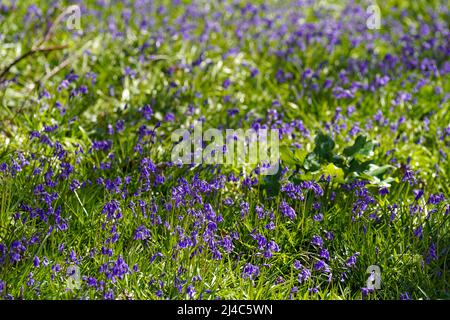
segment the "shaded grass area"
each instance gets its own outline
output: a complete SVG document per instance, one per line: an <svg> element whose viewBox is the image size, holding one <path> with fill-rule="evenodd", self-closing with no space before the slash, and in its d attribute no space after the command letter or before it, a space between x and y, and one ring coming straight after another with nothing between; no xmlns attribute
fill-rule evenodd
<svg viewBox="0 0 450 320"><path fill-rule="evenodd" d="M85 1L80 5L82 33L68 29L62 22L44 45L48 47L65 45L64 49L35 53L8 68L15 59L32 49L67 5L24 1L15 5L8 2L1 8L0 70L10 69L0 79L0 295L4 299L326 299L449 299L449 157L449 12L443 1L388 1L381 3L382 29L367 30L364 2L308 4L272 2L245 3L159 2L154 5L114 1L102 7L101 2ZM276 176L260 176L252 166L178 165L171 163L172 131L191 127L195 121L202 121L204 128L232 129L266 127L280 130L281 169ZM382 279L381 290L367 291L368 266L379 265ZM81 277L75 288L68 287L70 267L77 266Z"/></svg>

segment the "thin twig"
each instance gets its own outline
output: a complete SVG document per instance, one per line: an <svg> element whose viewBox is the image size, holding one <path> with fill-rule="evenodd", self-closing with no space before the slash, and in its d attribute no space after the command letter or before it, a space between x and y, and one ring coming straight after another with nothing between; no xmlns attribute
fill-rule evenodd
<svg viewBox="0 0 450 320"><path fill-rule="evenodd" d="M24 59L38 52L48 52L52 51L61 50L67 48L67 45L61 45L57 46L47 47L42 47L34 48L18 57L3 70L0 74L0 79L2 79L9 71L12 67Z"/></svg>
<svg viewBox="0 0 450 320"><path fill-rule="evenodd" d="M76 53L62 61L59 65L54 68L49 72L40 78L37 82L38 86L44 83L63 69L69 65L69 63L83 53L85 49L89 45L91 41L87 41L80 49L78 49Z"/></svg>
<svg viewBox="0 0 450 320"><path fill-rule="evenodd" d="M59 24L62 19L66 14L66 11L63 11L62 13L58 15L56 19L48 26L48 28L44 34L43 38L34 45L33 48L40 47L45 43L48 42L53 34L55 27Z"/></svg>

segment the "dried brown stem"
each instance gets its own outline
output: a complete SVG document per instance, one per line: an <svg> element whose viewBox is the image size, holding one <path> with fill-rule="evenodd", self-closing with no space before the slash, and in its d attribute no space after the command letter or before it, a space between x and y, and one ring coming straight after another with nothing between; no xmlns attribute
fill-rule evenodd
<svg viewBox="0 0 450 320"><path fill-rule="evenodd" d="M26 52L20 56L18 57L5 68L0 74L0 79L3 79L4 77L14 65L18 64L19 62L32 55L39 52L48 52L52 51L61 50L68 47L66 46L68 45L57 45L59 46L43 47L34 48Z"/></svg>

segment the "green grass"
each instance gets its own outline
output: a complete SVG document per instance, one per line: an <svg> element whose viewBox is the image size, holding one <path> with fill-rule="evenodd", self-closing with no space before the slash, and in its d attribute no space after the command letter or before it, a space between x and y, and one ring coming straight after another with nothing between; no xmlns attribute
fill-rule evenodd
<svg viewBox="0 0 450 320"><path fill-rule="evenodd" d="M450 227L449 216L450 135L444 133L450 122L448 95L450 88L448 74L441 74L448 59L449 42L444 33L434 32L427 35L416 35L422 19L428 25L439 22L448 35L450 18L443 1L387 1L380 3L383 26L379 31L367 30L362 16L341 11L292 8L278 1L268 1L271 10L258 11L261 17L276 19L270 29L256 24L236 8L230 13L223 3L206 15L210 23L216 22L223 30L211 33L207 44L193 37L202 35L205 19L187 15L186 21L194 26L189 39L170 35L164 17L175 30L179 27L178 16L186 12L187 0L177 7L164 0L168 12L156 15L156 9L132 9L129 25L121 14L134 5L117 1L103 9L94 1L83 1L90 12L81 11L82 35L66 29L64 22L58 25L44 47L67 45L65 49L34 53L11 67L0 80L0 163L7 166L0 173L0 241L6 252L0 251L0 297L6 299L101 299L112 289L115 299L188 299L187 286L195 287L194 299L399 299L404 292L414 299L449 299ZM294 121L301 121L308 132L295 128L281 138L281 163L286 172L275 176L258 176L249 167L204 165L179 167L167 165L172 148L171 133L178 128L187 128L203 116L203 128L250 128L255 119L277 128L288 127ZM0 11L0 72L42 39L48 23L55 20L66 5L51 6L45 1L20 1L14 9ZM314 41L297 46L289 40L300 26L288 17L295 12L317 29L314 36L327 31L328 21L339 39L333 47ZM386 54L404 58L405 34L419 63L432 58L439 72L427 76L419 67L408 69L403 61L386 70L380 66ZM225 181L223 187L206 191L193 187L198 198L182 196L186 204L177 206L172 192L184 177L191 186L196 179L209 186L232 173L240 178L236 181ZM387 84L373 91L357 90L352 98L336 99L331 88L323 88L327 78L347 89L353 82L369 85L386 73L391 79ZM208 203L223 218L213 236L223 258L217 260L203 235L209 223L200 213ZM327 273L312 270L320 258L318 249L310 243L314 234L323 237L331 230L335 240L324 240L330 255L331 282ZM104 282L100 289L91 288L84 279L78 289L68 290L66 269L73 264L69 252L76 252L81 276ZM289 182L296 184L310 180L318 182L324 193L321 197L303 187L304 200L293 200L278 188ZM101 265L113 265L121 255L131 270L136 263L139 269L111 282L101 271ZM366 287L366 269L373 264L381 268L382 288L362 298L361 288ZM251 235L253 230L278 243L280 251L265 259ZM117 199L124 217L109 221L102 211L107 202ZM150 158L158 167L150 176L148 189L142 179L142 158ZM198 233L196 246L180 248L181 228L185 234ZM253 280L241 277L246 263L260 266L260 274ZM293 267L296 260L311 271L311 277L301 284L297 280L299 272ZM230 253L226 253L219 242L235 231L239 234ZM28 244L15 263L9 251L15 240ZM24 20L29 6L34 3L45 14L41 19ZM112 179L122 178L118 192L99 185L97 179ZM110 139L113 147L107 151L90 151L93 141ZM293 222L282 215L279 204L285 200L297 213ZM136 229L143 224L151 231L148 241L132 239ZM354 144L358 136L366 137L366 150L357 146L354 156L343 151ZM48 204L34 190L41 183L47 193L58 193ZM353 210L367 194L373 199L358 217ZM50 137L51 147L29 136L35 130ZM58 230L54 211L59 207L68 229ZM412 99L393 106L392 101L401 92L411 93ZM115 126L118 120L124 120L124 131L108 134L108 125ZM107 30L111 18L122 33L117 39ZM148 103L155 113L147 121L139 110ZM142 14L155 24L142 30L137 22ZM256 205L274 214L272 218L258 219ZM242 185L246 175L260 179L251 189ZM64 89L58 87L71 72L79 76ZM295 77L285 82L276 81L279 69ZM308 67L319 74L302 82L301 75ZM443 193L445 199L437 204L428 203L429 196ZM331 150L316 148L326 138L336 145ZM411 170L418 181L412 186L402 178ZM74 166L67 179L61 178L65 162ZM139 129L144 125L156 133L139 138ZM45 174L51 167L55 186L47 186ZM241 201L249 202L249 213L241 219ZM359 251L355 267L346 267L348 258ZM88 93L71 96L70 91L85 85ZM367 185L350 190L345 187L357 181L366 181ZM373 118L380 110L388 124L377 123ZM240 46L240 53L224 58L226 51ZM59 142L66 155L58 157L54 143ZM279 122L270 119L269 109L277 109ZM274 51L294 48L287 56L277 56ZM117 228L118 241L110 243L112 227ZM437 258L428 260L431 245L436 246ZM367 73L350 66L367 62ZM51 214L33 217L37 209L50 210ZM312 170L306 165L313 155L318 167ZM44 133L44 126L59 124L54 132ZM86 184L71 191L69 186L75 180ZM138 201L146 201L146 216L142 215ZM415 189L424 189L424 196L415 201ZM241 40L235 36L238 27L246 27ZM341 107L343 117L333 122L337 107ZM422 44L433 38L437 44L429 49ZM285 24L287 28L276 38L274 30ZM177 120L171 122L163 118L171 111ZM232 118L226 112L235 107L240 111ZM420 240L414 232L420 225L424 229ZM112 257L102 253L102 247L113 249ZM235 201L230 207L222 203L228 196ZM346 69L348 85L338 77ZM423 87L414 90L419 79L427 80ZM378 194L382 186L390 187L387 195ZM370 172L369 163L385 171ZM165 176L164 184L154 183L159 175ZM320 223L313 218L319 211L324 216ZM126 66L136 73L134 77L124 73ZM404 115L404 120L395 130L391 127ZM348 133L357 124L361 130L355 134ZM222 86L227 78L233 82L227 89ZM258 68L259 73L252 78L250 68ZM36 255L40 260L39 268L32 265ZM264 228L273 219L275 230ZM203 63L192 66L202 53ZM213 17L213 11L225 12L221 17ZM333 176L330 181L319 178L324 174ZM95 84L86 74L96 73ZM195 106L194 114L186 113L190 105ZM142 154L135 151L136 144L142 146ZM29 243L34 235L40 239L34 244ZM411 214L411 206L418 206L419 210ZM351 44L353 38L362 39L358 44ZM98 168L110 162L110 169ZM30 272L35 283L28 283ZM163 254L150 263L156 253ZM308 291L317 286L316 295ZM276 99L281 107L271 105ZM351 105L356 110L348 115ZM56 229L48 234L51 224Z"/></svg>

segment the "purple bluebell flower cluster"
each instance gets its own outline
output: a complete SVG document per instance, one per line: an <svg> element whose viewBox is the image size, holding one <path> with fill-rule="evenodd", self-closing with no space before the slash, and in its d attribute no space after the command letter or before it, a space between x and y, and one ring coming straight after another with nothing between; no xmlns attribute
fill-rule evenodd
<svg viewBox="0 0 450 320"><path fill-rule="evenodd" d="M337 14L313 1L263 2L223 1L206 5L198 0L189 2L175 1L170 5L125 0L118 8L103 1L81 3L84 30L66 30L51 35L51 43L64 40L68 44L39 55L27 54L30 64L15 62L14 54L29 46L21 43L50 23L56 9L23 2L0 4L5 30L0 33L0 43L19 44L22 49L4 51L0 65L0 86L4 107L0 112L0 299L24 298L143 299L207 299L249 296L256 291L263 298L340 297L398 299L423 298L423 292L441 298L449 294L445 281L449 248L449 167L450 127L448 123L450 58L448 6L433 7L422 2L424 10L384 5L381 29L369 29L365 5L346 0L336 6ZM201 124L204 129L276 129L279 139L279 170L272 175L263 175L264 164L183 163L172 159L175 143L171 138L178 129L194 131ZM383 264L383 272L399 282L385 290L368 289L363 282L368 265ZM183 152L195 159L208 144L190 137L192 143ZM409 271L411 263L420 265L415 279ZM228 144L220 145L225 155L232 152ZM421 280L419 289L407 285ZM74 279L78 289L66 285ZM68 68L67 56L75 59ZM237 144L237 134L228 137Z"/></svg>

